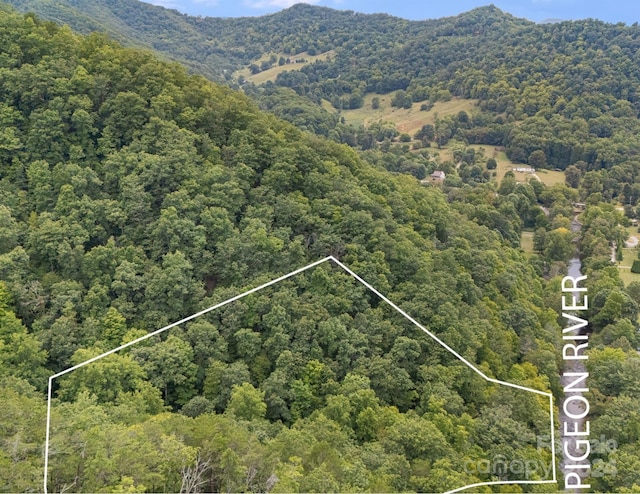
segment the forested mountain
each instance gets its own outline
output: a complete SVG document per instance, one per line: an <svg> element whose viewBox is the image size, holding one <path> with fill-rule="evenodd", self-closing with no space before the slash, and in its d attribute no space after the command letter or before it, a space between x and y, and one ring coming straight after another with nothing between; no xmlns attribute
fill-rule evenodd
<svg viewBox="0 0 640 494"><path fill-rule="evenodd" d="M398 107L417 102L432 103L454 97L479 99L478 108L462 122L450 117L440 119L433 140L442 145L453 137L474 144L504 145L512 161L563 169L581 161L590 169L608 168L635 161L640 149L637 115L640 110L640 26L611 25L594 20L539 25L513 17L490 5L455 17L428 21L408 21L386 15L365 15L300 4L279 13L258 18L225 19L192 17L132 0L78 0L65 2L14 0L10 3L24 10L32 10L52 20L66 22L83 33L98 28L132 44L150 47L170 58L181 61L207 77L236 84L234 72L249 65L257 72L299 56L326 54L322 59L281 73L258 87L246 82L243 89L259 101L263 108L304 128L352 145L370 147L370 137L336 124L337 118L320 105L323 100L330 102L337 111L362 107L366 93L395 93ZM297 94L282 92L282 88L291 88Z"/></svg>
<svg viewBox="0 0 640 494"><path fill-rule="evenodd" d="M559 390L554 345L559 335L555 312L546 306L543 281L521 252L497 232L470 220L462 203L451 205L439 189L422 187L410 176L395 176L368 165L350 148L318 138L260 111L244 96L162 62L147 53L124 49L100 36L78 37L67 28L2 10L0 34L0 191L0 431L0 488L10 491L41 490L47 376L329 254L338 257L490 376L542 390ZM339 269L327 264L54 381L49 478L50 491L243 491L437 491L487 480L519 480L522 472L488 472L472 466L500 454L512 459L533 458L550 465L550 450L538 447L536 435L549 432L547 400L485 381ZM482 206L486 214L499 214L492 201Z"/></svg>
<svg viewBox="0 0 640 494"><path fill-rule="evenodd" d="M613 246L621 249L638 202L638 28L590 21L539 26L487 7L453 18L419 23L300 5L275 15L254 19L198 19L137 2L11 2L87 32L98 26L123 41L158 49L209 77L235 85L233 72L273 53L283 56L330 54L264 84L242 83L245 94L187 73L186 68L159 60L150 52L124 48L100 34L75 35L72 29L0 6L0 491L41 491L48 376L326 256L338 258L489 376L561 396L560 278L577 245L589 279L591 350L589 366L594 437L615 438L616 448L594 452L594 490L627 492L638 490L639 339L637 329L640 283L625 285L611 259ZM547 398L488 383L336 266L327 263L54 380L49 475L50 491L213 492L442 491L478 482L523 480L523 471L503 467L525 460L538 462L526 480L543 480L550 463ZM473 110L439 118L415 137L425 149L404 149L390 125L352 129L326 108L329 101L339 113L363 103L366 92L392 92L396 105L433 104L456 96L479 101ZM497 186L475 143L503 145L514 161L566 169L566 184L520 183L508 172ZM433 150L455 142L443 187L423 187L413 176L388 173L384 168L417 174L434 165ZM580 233L572 234L569 225L577 202L586 204ZM555 491L557 486L509 486L508 491ZM532 234L532 253L520 249L523 227ZM299 129L258 107L265 108L325 137Z"/></svg>

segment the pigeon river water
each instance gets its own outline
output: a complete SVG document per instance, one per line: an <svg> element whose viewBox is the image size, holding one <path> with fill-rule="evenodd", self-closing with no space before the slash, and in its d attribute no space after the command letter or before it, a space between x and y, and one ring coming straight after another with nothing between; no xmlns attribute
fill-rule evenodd
<svg viewBox="0 0 640 494"><path fill-rule="evenodd" d="M591 488L587 480L590 474L591 466L589 459L591 445L589 440L590 424L588 419L589 402L582 394L588 391L588 372L585 365L588 356L584 353L588 346L587 321L581 317L581 312L588 310L588 295L584 286L585 277L581 273L581 260L576 257L569 262L568 276L562 280L562 308L564 321L562 354L564 367L561 382L564 392L563 403L559 408L560 430L563 457L561 467L564 477L565 490L575 492Z"/></svg>

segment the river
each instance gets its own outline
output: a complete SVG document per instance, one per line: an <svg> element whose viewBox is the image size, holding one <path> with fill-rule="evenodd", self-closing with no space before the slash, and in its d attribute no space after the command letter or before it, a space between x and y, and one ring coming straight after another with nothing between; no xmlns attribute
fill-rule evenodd
<svg viewBox="0 0 640 494"><path fill-rule="evenodd" d="M584 462L578 462L565 459L564 448L565 437L563 424L579 422L578 430L584 430L584 424L588 417L578 420L570 418L565 414L563 405L564 401L573 396L582 396L581 392L572 392L564 392L563 403L558 405L559 413L561 444L563 460L561 462L560 467L564 475L570 472L577 472L583 480L583 483L589 483L585 479L589 476L589 471L584 469L574 469L570 468L570 464L584 464ZM583 360L569 360L564 362L565 366L562 373L570 372L579 373L587 371ZM581 263L580 258L576 257L570 260L568 267L568 275L575 278L582 275L581 270ZM569 402L568 410L571 415L578 415L585 412L583 405L573 400ZM562 376L561 380L562 389L576 378ZM573 456L580 456L584 454L584 450L580 451L573 447L569 447L569 453ZM572 230L579 231L580 225L575 219L572 225ZM578 300L582 299L584 293L574 292L573 294ZM570 445L575 445L576 436L567 439ZM571 489L567 492L581 492L577 489ZM583 385L588 388L588 383Z"/></svg>

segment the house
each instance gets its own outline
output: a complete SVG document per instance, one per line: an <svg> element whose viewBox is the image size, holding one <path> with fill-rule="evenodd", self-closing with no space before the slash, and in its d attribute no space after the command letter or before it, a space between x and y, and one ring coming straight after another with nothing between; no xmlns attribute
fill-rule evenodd
<svg viewBox="0 0 640 494"><path fill-rule="evenodd" d="M444 181L446 177L446 176L445 172L437 170L430 175L430 178L434 181Z"/></svg>

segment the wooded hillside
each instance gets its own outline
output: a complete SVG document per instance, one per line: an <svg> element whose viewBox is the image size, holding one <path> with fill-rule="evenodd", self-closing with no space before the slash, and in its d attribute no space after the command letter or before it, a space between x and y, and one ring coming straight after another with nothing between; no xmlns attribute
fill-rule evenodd
<svg viewBox="0 0 640 494"><path fill-rule="evenodd" d="M278 13L258 18L225 19L192 17L132 0L64 2L13 0L12 4L23 10L32 10L52 20L66 22L82 32L100 29L132 45L150 47L171 59L181 61L202 75L242 88L265 109L303 128L365 150L385 141L378 131L360 132L339 123L341 110L362 107L365 95L392 93L397 107L423 102L426 106L455 97L479 100L478 108L460 120L451 116L439 119L432 138L425 144L445 145L452 139L477 144L504 146L510 160L543 168L564 168L583 161L590 171L636 163L640 147L637 115L640 110L640 27L608 24L593 20L538 25L509 15L490 5L454 17L427 21L408 21L386 15L366 15L301 4ZM258 71L323 52L330 56L278 74L275 80L256 85L235 74L243 67ZM334 106L335 114L320 103L324 100Z"/></svg>
<svg viewBox="0 0 640 494"><path fill-rule="evenodd" d="M123 41L156 49L227 86L213 83L149 52L123 48L102 34L76 35L71 29L0 4L0 397L0 491L41 490L47 377L326 256L334 255L489 376L560 396L560 279L577 248L589 277L593 430L617 441L617 449L593 454L610 469L592 480L595 490L624 492L638 488L638 310L640 282L624 283L611 258L623 245L638 202L639 27L589 21L539 26L489 7L438 21L411 22L387 16L369 16L300 5L265 18L228 20L193 18L135 1L10 2L83 30L103 29ZM327 263L55 380L49 482L50 491L217 492L442 491L478 482L523 480L523 471L483 469L487 462L533 460L541 467L526 479L541 480L549 463L547 398L488 383L339 268ZM473 100L477 106L435 118L410 137L385 121L358 128L342 123L343 112L372 101L379 92L399 108ZM330 56L283 73L261 85L238 80L234 71L259 63L332 52ZM500 148L515 162L565 170L566 183L522 182L509 170L495 183ZM422 186L418 180L437 167L448 176L439 186ZM571 233L575 204L583 204L582 231ZM532 243L529 252L520 248L524 229ZM505 487L539 492L545 486Z"/></svg>
<svg viewBox="0 0 640 494"><path fill-rule="evenodd" d="M555 313L544 306L543 286L531 264L495 231L475 223L450 205L440 190L423 188L413 179L376 170L349 148L313 136L258 110L245 96L161 62L148 53L126 50L96 34L85 38L34 17L2 12L0 87L1 140L0 369L2 392L0 479L7 490L40 490L47 376L329 254L339 258L490 375L543 390L557 387ZM536 450L536 434L549 429L545 400L486 382L341 271L326 265L63 377L55 382L50 459L50 489L176 491L195 478L208 491L439 490L494 478L463 466L500 453L515 459L532 454L549 463L549 450ZM504 472L502 478L517 480L518 473Z"/></svg>

